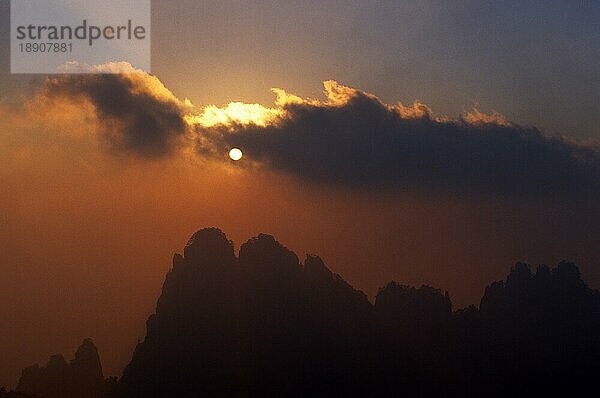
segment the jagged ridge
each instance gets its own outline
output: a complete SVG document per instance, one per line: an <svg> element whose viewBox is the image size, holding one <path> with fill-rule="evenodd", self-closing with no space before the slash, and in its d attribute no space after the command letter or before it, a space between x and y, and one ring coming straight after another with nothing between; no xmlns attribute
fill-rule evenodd
<svg viewBox="0 0 600 398"><path fill-rule="evenodd" d="M261 234L242 245L236 258L231 241L217 227L197 231L184 248L183 255L175 254L154 314L148 318L146 338L137 346L113 396L118 397L301 397L478 396L554 396L562 394L582 395L595 386L600 370L600 293L587 287L574 264L562 261L556 268L541 266L533 273L527 264L516 263L505 280L488 285L479 306L453 311L449 294L427 286L416 288L392 282L379 290L374 303L328 268L318 256L308 255L302 265L295 254L268 235ZM115 379L104 380L97 351L91 340L85 340L69 363L60 355L52 356L45 367L35 365L24 370L17 389L48 398L105 398L114 387ZM0 389L0 398L28 398L33 396Z"/></svg>
<svg viewBox="0 0 600 398"><path fill-rule="evenodd" d="M599 329L600 295L586 286L573 263L562 263L553 270L543 266L533 275L525 264L516 264L505 282L493 283L486 291L479 310L475 307L453 312L448 294L426 286L417 289L391 282L379 292L374 303L327 268L320 258L308 255L302 266L295 254L280 244L271 236L262 234L242 245L238 257L234 254L232 242L217 228L199 230L186 245L183 256L176 254L154 314L148 319L146 339L138 345L117 389L117 397L219 396L391 396L400 393L427 395L466 396L467 392L492 396L528 392L532 393L566 391L585 387L585 382L573 387L569 380L584 373L591 382L600 368L594 361L600 352Z"/></svg>

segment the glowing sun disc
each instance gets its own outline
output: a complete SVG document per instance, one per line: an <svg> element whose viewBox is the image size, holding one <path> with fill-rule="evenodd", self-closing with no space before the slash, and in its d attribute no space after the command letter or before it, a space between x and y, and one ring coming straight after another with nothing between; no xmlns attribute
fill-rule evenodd
<svg viewBox="0 0 600 398"><path fill-rule="evenodd" d="M229 156L232 160L237 161L241 159L243 155L242 151L238 148L234 147L229 152Z"/></svg>

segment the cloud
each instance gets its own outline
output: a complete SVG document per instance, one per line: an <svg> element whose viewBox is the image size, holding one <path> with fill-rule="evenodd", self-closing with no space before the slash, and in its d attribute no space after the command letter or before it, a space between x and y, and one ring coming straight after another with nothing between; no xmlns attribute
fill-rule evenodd
<svg viewBox="0 0 600 398"><path fill-rule="evenodd" d="M79 107L86 116L93 112L101 135L113 151L151 157L172 153L179 146L193 144L199 157L225 160L230 147L240 147L244 153L245 164L259 164L312 181L368 189L437 192L456 194L487 194L526 197L564 198L569 196L590 198L600 192L600 150L597 144L579 144L565 138L547 137L534 127L524 127L510 121L498 113L487 114L475 109L456 119L436 116L428 106L418 101L410 105L384 103L372 94L331 81L324 81L325 96L323 100L302 98L279 89L272 89L277 98L273 107L235 102L219 107L212 104L198 109L187 100L180 100L154 76L135 70L125 62L97 66L67 65L70 70L83 68L95 74L63 75L48 79L36 97L34 104L67 102L88 104Z"/></svg>
<svg viewBox="0 0 600 398"><path fill-rule="evenodd" d="M277 94L276 108L263 108L270 117L257 123L229 120L225 123L198 124L197 128L200 135L199 150L202 154L213 153L219 154L232 146L241 147L246 156L280 171L285 171L310 180L358 187L397 190L422 190L430 192L469 193L485 193L515 196L540 196L549 197L586 196L600 192L600 151L598 146L577 144L561 138L547 137L534 127L523 127L509 121L499 113L485 114L476 109L455 120L435 116L429 107L417 101L411 106L383 103L374 95L330 81L325 81L325 100L302 99L279 89L273 91Z"/></svg>
<svg viewBox="0 0 600 398"><path fill-rule="evenodd" d="M156 77L134 69L128 63L111 63L106 65L92 66L73 64L64 66L71 72L94 72L86 74L67 74L47 79L29 108L52 109L58 104L65 102L72 103L81 103L80 110L89 116L90 110L94 113L101 136L112 150L118 153L132 153L143 156L159 156L167 154L181 143L189 126L183 118L191 106L188 101L180 101ZM81 124L80 129L91 128ZM120 72L111 75L107 72Z"/></svg>

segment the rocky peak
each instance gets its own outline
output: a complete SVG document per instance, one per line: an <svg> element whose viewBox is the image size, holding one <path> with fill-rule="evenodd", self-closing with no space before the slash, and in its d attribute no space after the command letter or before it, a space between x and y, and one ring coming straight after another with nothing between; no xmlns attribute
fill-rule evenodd
<svg viewBox="0 0 600 398"><path fill-rule="evenodd" d="M249 240L241 246L239 256L240 264L255 272L279 274L281 272L300 271L300 265L297 255L274 239L273 235L261 234Z"/></svg>
<svg viewBox="0 0 600 398"><path fill-rule="evenodd" d="M103 378L102 368L97 348L90 338L86 338L76 351L74 359L71 361L71 365L75 371L77 371L86 377L93 378Z"/></svg>
<svg viewBox="0 0 600 398"><path fill-rule="evenodd" d="M313 255L307 255L304 264L304 268L305 272L311 275L315 275L327 277L331 277L333 273L326 267L323 261L319 256Z"/></svg>
<svg viewBox="0 0 600 398"><path fill-rule="evenodd" d="M184 249L184 257L186 261L194 265L203 264L201 265L210 264L220 266L231 264L234 258L233 244L219 228L212 227L202 229L196 232L192 235Z"/></svg>
<svg viewBox="0 0 600 398"><path fill-rule="evenodd" d="M104 380L98 351L92 340L87 337L77 349L73 360L68 363L61 354L52 355L44 368L36 364L24 369L17 386L17 390L45 398L107 398L110 394L115 382L114 380Z"/></svg>

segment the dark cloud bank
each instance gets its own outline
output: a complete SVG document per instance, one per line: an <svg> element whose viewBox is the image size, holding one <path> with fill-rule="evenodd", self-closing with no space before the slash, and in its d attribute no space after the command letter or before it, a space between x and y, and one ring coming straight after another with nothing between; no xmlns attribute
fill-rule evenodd
<svg viewBox="0 0 600 398"><path fill-rule="evenodd" d="M384 104L376 96L326 81L327 101L303 100L294 96L292 101L280 101L276 110L280 115L263 124L240 123L233 120L226 124L204 125L186 121L186 107L153 76L138 74L116 75L73 75L48 81L44 90L45 95L51 97L86 98L93 104L106 137L114 149L146 156L164 155L173 150L187 132L196 138L198 153L202 156L223 156L232 145L242 148L247 159L259 161L276 170L288 172L308 180L347 185L355 187L388 189L393 191L414 190L462 194L479 193L525 197L568 198L591 198L600 192L600 151L598 146L577 144L565 139L547 137L534 127L523 127L507 121L498 115L485 115L477 111L455 120L436 118L425 105L417 103L411 107Z"/></svg>
<svg viewBox="0 0 600 398"><path fill-rule="evenodd" d="M276 170L283 170L314 180L370 188L417 189L455 193L485 193L521 196L588 196L600 192L600 153L597 147L588 147L571 143L563 139L546 137L538 129L490 120L438 120L428 112L407 117L373 97L357 91L344 104L332 106L306 103L285 105L287 116L274 124L263 127L252 125L237 125L234 134L223 134L226 144L241 147L250 157L264 160Z"/></svg>

